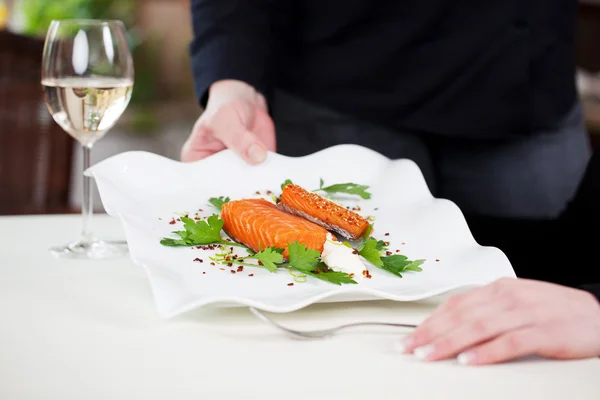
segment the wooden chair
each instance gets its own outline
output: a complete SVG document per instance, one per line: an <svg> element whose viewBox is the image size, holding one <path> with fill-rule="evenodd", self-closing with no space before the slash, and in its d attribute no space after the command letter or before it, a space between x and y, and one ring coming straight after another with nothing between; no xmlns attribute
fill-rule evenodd
<svg viewBox="0 0 600 400"><path fill-rule="evenodd" d="M24 214L59 213L68 211L69 190L73 145L72 139L54 122L45 105L40 81L43 46L43 40L19 35L6 31L0 31L0 215Z"/></svg>

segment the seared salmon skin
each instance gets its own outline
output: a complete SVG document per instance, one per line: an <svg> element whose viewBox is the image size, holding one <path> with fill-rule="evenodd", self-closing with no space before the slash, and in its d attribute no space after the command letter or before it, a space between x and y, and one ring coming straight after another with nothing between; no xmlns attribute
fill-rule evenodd
<svg viewBox="0 0 600 400"><path fill-rule="evenodd" d="M336 232L349 240L356 240L362 237L369 227L369 221L365 218L354 212L342 206L315 193L308 191L298 185L288 184L284 186L280 201L278 205L285 212L302 217L309 221L319 225L328 230Z"/></svg>
<svg viewBox="0 0 600 400"><path fill-rule="evenodd" d="M283 257L288 257L288 244L297 241L308 248L322 252L329 231L320 226L300 217L283 212L275 204L263 199L244 199L227 202L223 205L221 217L224 222L223 230L235 241L243 244L256 252L260 251L268 247L273 247L284 249Z"/></svg>

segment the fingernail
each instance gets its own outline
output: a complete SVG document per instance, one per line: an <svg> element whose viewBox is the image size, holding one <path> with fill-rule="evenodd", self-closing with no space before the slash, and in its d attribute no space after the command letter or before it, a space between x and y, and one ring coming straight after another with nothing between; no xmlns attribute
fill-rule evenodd
<svg viewBox="0 0 600 400"><path fill-rule="evenodd" d="M407 349L411 346L412 342L412 338L408 336L395 343L395 350L402 353L406 353Z"/></svg>
<svg viewBox="0 0 600 400"><path fill-rule="evenodd" d="M435 348L433 344L427 344L429 345L422 346L415 349L413 353L415 357L421 360L426 360L435 350Z"/></svg>
<svg viewBox="0 0 600 400"><path fill-rule="evenodd" d="M471 352L462 352L464 353L460 353L457 357L457 362L462 365L468 365L473 363L475 357L473 353Z"/></svg>
<svg viewBox="0 0 600 400"><path fill-rule="evenodd" d="M267 154L265 148L258 144L253 144L249 147L248 152L248 156L251 162L256 163L262 163L266 158Z"/></svg>

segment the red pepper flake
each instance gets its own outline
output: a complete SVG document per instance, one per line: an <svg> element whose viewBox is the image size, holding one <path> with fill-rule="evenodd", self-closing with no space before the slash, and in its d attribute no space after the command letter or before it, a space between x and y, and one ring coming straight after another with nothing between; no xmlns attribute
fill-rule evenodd
<svg viewBox="0 0 600 400"><path fill-rule="evenodd" d="M174 218L168 223L172 225L175 224L176 224L176 222Z"/></svg>
<svg viewBox="0 0 600 400"><path fill-rule="evenodd" d="M362 273L363 276L365 276L369 273L368 270L363 270Z"/></svg>
<svg viewBox="0 0 600 400"><path fill-rule="evenodd" d="M389 236L390 234L389 233L385 233L385 236Z"/></svg>
<svg viewBox="0 0 600 400"><path fill-rule="evenodd" d="M256 195L260 195L261 193L258 191L255 192Z"/></svg>
<svg viewBox="0 0 600 400"><path fill-rule="evenodd" d="M218 268L223 271L224 270L226 269L224 268Z"/></svg>
<svg viewBox="0 0 600 400"><path fill-rule="evenodd" d="M353 249L352 254L359 254L359 251L357 249Z"/></svg>
<svg viewBox="0 0 600 400"><path fill-rule="evenodd" d="M232 267L234 265L232 263L228 263L227 265L228 267Z"/></svg>
<svg viewBox="0 0 600 400"><path fill-rule="evenodd" d="M203 274L206 274L206 271L203 271Z"/></svg>
<svg viewBox="0 0 600 400"><path fill-rule="evenodd" d="M195 217L194 220L199 221L197 220L201 220L201 218L197 217Z"/></svg>
<svg viewBox="0 0 600 400"><path fill-rule="evenodd" d="M196 258L192 261L196 262L203 263L203 260L199 258Z"/></svg>
<svg viewBox="0 0 600 400"><path fill-rule="evenodd" d="M237 271L238 272L242 272L244 269L244 267L242 266L238 266Z"/></svg>
<svg viewBox="0 0 600 400"><path fill-rule="evenodd" d="M198 209L199 212L203 212L205 210L201 209Z"/></svg>
<svg viewBox="0 0 600 400"><path fill-rule="evenodd" d="M400 253L400 250L398 249L397 248L396 253Z"/></svg>
<svg viewBox="0 0 600 400"><path fill-rule="evenodd" d="M231 274L235 274L237 272L234 270L230 270Z"/></svg>
<svg viewBox="0 0 600 400"><path fill-rule="evenodd" d="M386 245L384 246L388 246L391 244L389 243L391 242L387 241L383 243Z"/></svg>
<svg viewBox="0 0 600 400"><path fill-rule="evenodd" d="M288 283L287 286L294 286L294 283Z"/></svg>
<svg viewBox="0 0 600 400"><path fill-rule="evenodd" d="M214 266L217 265L213 262L211 262L210 265Z"/></svg>
<svg viewBox="0 0 600 400"><path fill-rule="evenodd" d="M182 220L180 218L176 218L178 219L176 220L180 222Z"/></svg>
<svg viewBox="0 0 600 400"><path fill-rule="evenodd" d="M263 264L259 259L258 261L258 265L263 266Z"/></svg>
<svg viewBox="0 0 600 400"><path fill-rule="evenodd" d="M266 193L267 195L271 195L273 193L269 190L267 190Z"/></svg>
<svg viewBox="0 0 600 400"><path fill-rule="evenodd" d="M353 278L355 274L354 273L350 273L349 276L351 278Z"/></svg>
<svg viewBox="0 0 600 400"><path fill-rule="evenodd" d="M372 277L368 272L366 276L364 276L368 279L371 279Z"/></svg>
<svg viewBox="0 0 600 400"><path fill-rule="evenodd" d="M247 275L250 277L253 277L255 275L251 273L252 274Z"/></svg>
<svg viewBox="0 0 600 400"><path fill-rule="evenodd" d="M386 256L391 256L392 254L392 252L390 251L386 251Z"/></svg>
<svg viewBox="0 0 600 400"><path fill-rule="evenodd" d="M439 259L435 259L436 263L437 262L441 261Z"/></svg>

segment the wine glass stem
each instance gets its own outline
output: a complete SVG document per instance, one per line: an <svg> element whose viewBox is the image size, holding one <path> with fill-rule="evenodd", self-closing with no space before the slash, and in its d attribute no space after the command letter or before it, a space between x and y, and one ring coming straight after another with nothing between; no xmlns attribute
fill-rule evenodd
<svg viewBox="0 0 600 400"><path fill-rule="evenodd" d="M92 184L91 180L92 178L83 174L87 169L91 167L91 152L92 144L82 145L83 154L82 161L83 168L82 174L83 178L82 191L82 240L89 243L92 239L90 228L90 224L93 213Z"/></svg>

